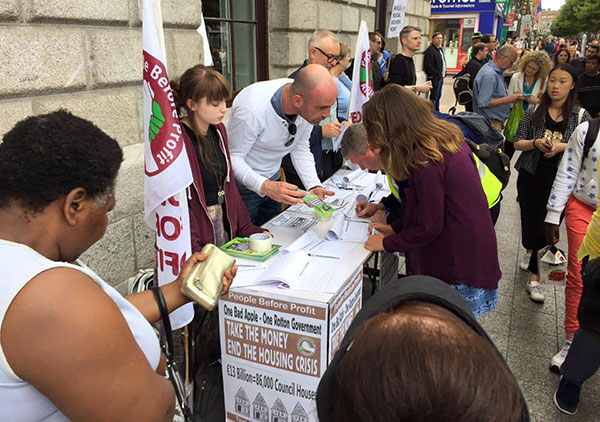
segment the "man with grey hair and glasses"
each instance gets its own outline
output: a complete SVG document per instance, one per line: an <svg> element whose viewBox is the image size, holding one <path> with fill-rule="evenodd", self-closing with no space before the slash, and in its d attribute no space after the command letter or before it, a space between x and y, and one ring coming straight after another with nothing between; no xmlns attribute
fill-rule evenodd
<svg viewBox="0 0 600 422"><path fill-rule="evenodd" d="M474 93L474 111L490 120L495 129L502 133L504 122L508 119L511 108L511 104L523 98L521 92L509 95L503 77L503 72L511 67L516 60L518 55L516 49L510 45L506 45L499 49L495 58L481 67L476 77L473 85Z"/></svg>
<svg viewBox="0 0 600 422"><path fill-rule="evenodd" d="M333 151L331 139L340 135L342 126L337 120L337 105L333 104L330 114L331 122L322 125L316 125L312 130L309 142L311 151L314 157L317 171L322 181L331 175L324 173L324 167L334 171L342 166L341 156ZM329 70L341 61L340 52L340 43L337 35L327 29L321 29L313 32L308 42L307 58L297 70L290 74L289 78L295 79L298 72L309 64L314 64L322 66ZM291 158L288 154L281 162L285 172L286 181L300 187L305 188L297 170L291 162Z"/></svg>

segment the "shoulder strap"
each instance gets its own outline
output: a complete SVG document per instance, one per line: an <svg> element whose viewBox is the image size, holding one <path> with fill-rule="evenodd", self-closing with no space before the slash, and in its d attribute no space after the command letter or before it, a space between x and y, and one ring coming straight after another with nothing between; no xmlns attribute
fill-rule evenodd
<svg viewBox="0 0 600 422"><path fill-rule="evenodd" d="M582 107L581 107L578 114L578 125L582 123L583 116L585 112L585 109Z"/></svg>
<svg viewBox="0 0 600 422"><path fill-rule="evenodd" d="M584 142L583 155L583 159L587 158L588 153L592 146L595 142L599 132L600 128L600 118L594 118L588 122L589 125Z"/></svg>

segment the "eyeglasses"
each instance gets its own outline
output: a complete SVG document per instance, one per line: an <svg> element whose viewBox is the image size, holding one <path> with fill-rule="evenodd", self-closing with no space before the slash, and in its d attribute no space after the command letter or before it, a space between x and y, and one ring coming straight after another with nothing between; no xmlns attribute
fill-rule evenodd
<svg viewBox="0 0 600 422"><path fill-rule="evenodd" d="M330 64L336 64L340 62L342 58L342 57L338 55L339 56L331 55L326 53L321 49L320 48L315 46L314 48L320 52L325 56L327 57L327 62Z"/></svg>
<svg viewBox="0 0 600 422"><path fill-rule="evenodd" d="M290 123L288 126L288 132L290 137L291 135L291 139L289 136L287 141L284 145L285 147L289 147L293 143L295 139L294 135L296 134L297 128L295 124L296 123Z"/></svg>

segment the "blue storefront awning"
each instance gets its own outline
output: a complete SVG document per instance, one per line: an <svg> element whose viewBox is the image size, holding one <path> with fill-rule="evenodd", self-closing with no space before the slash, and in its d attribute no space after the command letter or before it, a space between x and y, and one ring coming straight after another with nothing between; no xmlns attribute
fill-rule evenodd
<svg viewBox="0 0 600 422"><path fill-rule="evenodd" d="M447 13L484 12L495 11L496 7L496 0L431 0L431 14Z"/></svg>

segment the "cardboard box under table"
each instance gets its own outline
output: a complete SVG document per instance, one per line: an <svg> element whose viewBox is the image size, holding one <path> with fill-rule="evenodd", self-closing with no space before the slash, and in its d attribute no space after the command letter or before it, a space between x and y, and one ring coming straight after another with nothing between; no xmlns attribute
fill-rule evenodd
<svg viewBox="0 0 600 422"><path fill-rule="evenodd" d="M263 285L240 287L232 287L229 293L219 300L219 310L226 417L227 421L317 422L316 401L316 392L319 380L336 351L353 318L361 308L362 302L363 263L372 255L359 242L356 247L334 263L340 263L333 277L340 280L337 290L332 293L285 289L272 285ZM274 228L275 242L286 246L302 235L302 231L286 228ZM322 238L331 222L320 222L314 229ZM279 258L279 254L266 262L270 265ZM237 260L241 264L251 264L253 261Z"/></svg>

